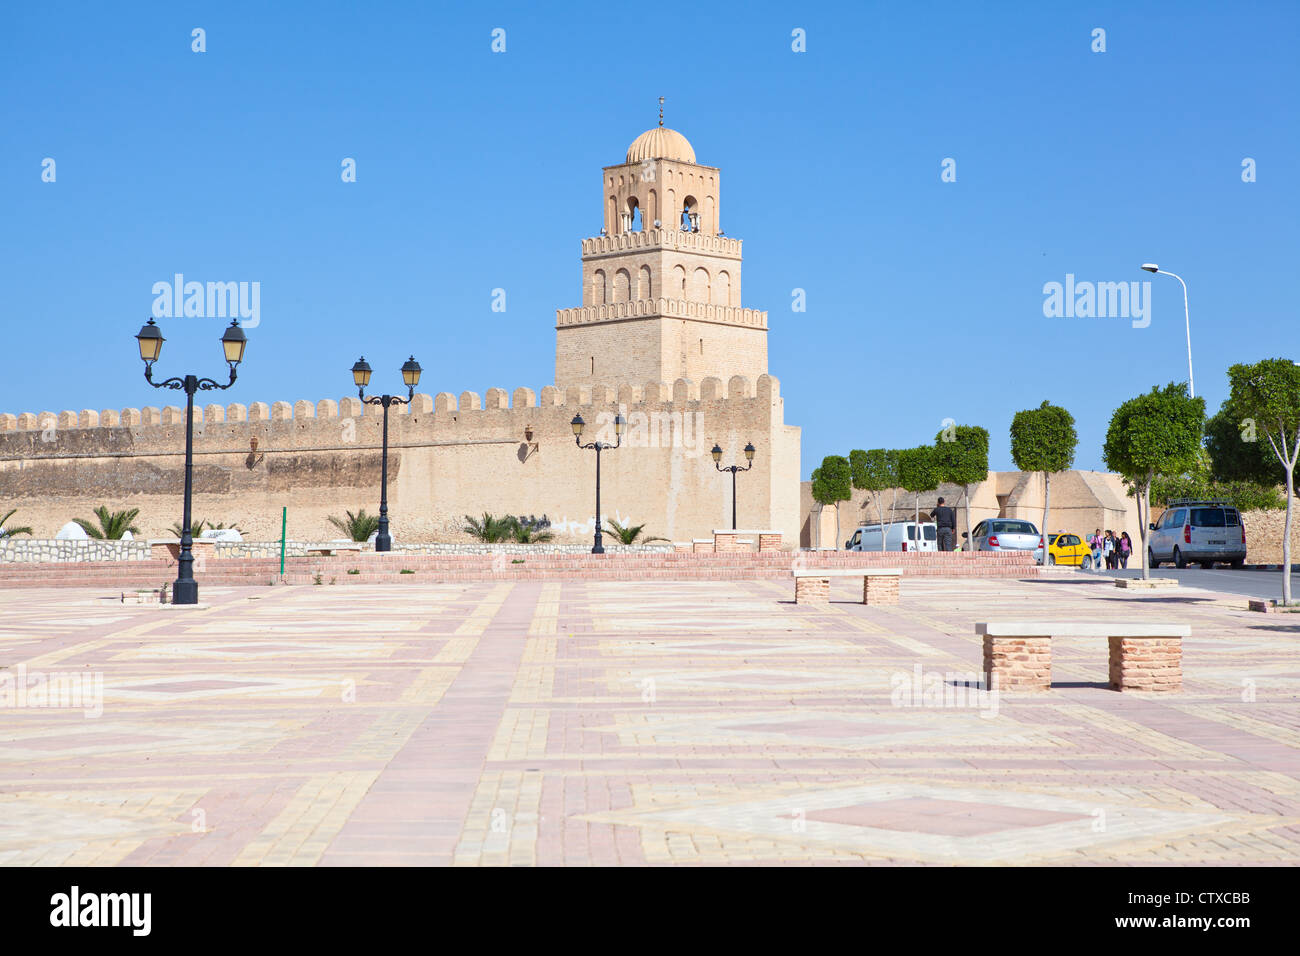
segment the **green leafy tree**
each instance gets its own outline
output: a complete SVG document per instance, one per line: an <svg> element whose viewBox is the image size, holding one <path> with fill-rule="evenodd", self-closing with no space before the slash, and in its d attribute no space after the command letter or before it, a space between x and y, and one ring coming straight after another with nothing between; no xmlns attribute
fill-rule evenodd
<svg viewBox="0 0 1300 956"><path fill-rule="evenodd" d="M1141 536L1142 575L1145 580L1150 574L1148 540L1151 486L1158 475L1182 474L1196 468L1201 445L1205 415L1204 398L1190 398L1187 383L1171 384L1162 389L1154 387L1150 392L1126 401L1112 414L1103 449L1103 456L1108 468L1121 474L1126 482L1132 485L1137 498Z"/></svg>
<svg viewBox="0 0 1300 956"><path fill-rule="evenodd" d="M606 519L605 524L613 533L623 545L632 545L638 543L647 543L667 541L668 539L661 537L641 537L646 524L623 526L613 519Z"/></svg>
<svg viewBox="0 0 1300 956"><path fill-rule="evenodd" d="M33 529L29 526L7 526L6 524L11 517L15 514L17 509L12 509L0 517L0 539L22 534L29 535L33 534Z"/></svg>
<svg viewBox="0 0 1300 956"><path fill-rule="evenodd" d="M1010 430L1012 459L1020 471L1042 472L1045 480L1045 493L1042 532L1045 543L1048 539L1050 504L1050 479L1052 474L1071 469L1078 439L1073 417L1068 411L1045 400L1037 409L1022 410L1015 414ZM1044 545L1042 562L1046 563L1049 549Z"/></svg>
<svg viewBox="0 0 1300 956"><path fill-rule="evenodd" d="M898 451L878 448L864 451L859 449L852 450L849 457L852 484L854 488L868 492L875 504L879 522L882 528L881 551L885 550L887 536L883 532L885 522L883 505L884 493L891 490L892 494L890 514L892 518L897 501L897 493L900 486L898 475Z"/></svg>
<svg viewBox="0 0 1300 956"><path fill-rule="evenodd" d="M988 458L989 432L981 426L956 425L940 431L936 436L936 452L941 481L958 485L963 488L966 517L966 541L970 542L971 523L970 506L971 486L987 481L989 469Z"/></svg>
<svg viewBox="0 0 1300 956"><path fill-rule="evenodd" d="M839 532L839 522L838 505L840 501L850 500L852 496L851 470L849 461L845 456L829 455L824 458L821 466L813 471L812 478L812 494L815 501L824 507L830 505L835 507L836 527L835 535L838 549ZM820 521L819 523L819 547L820 545Z"/></svg>
<svg viewBox="0 0 1300 956"><path fill-rule="evenodd" d="M379 526L379 517L375 515L368 515L363 507L355 515L350 511L345 511L346 518L331 516L327 519L353 542L366 542L372 534L377 533Z"/></svg>
<svg viewBox="0 0 1300 956"><path fill-rule="evenodd" d="M1230 367L1228 372L1231 388L1229 402L1252 423L1255 441L1267 444L1284 471L1286 506L1283 534L1283 556L1282 600L1284 605L1291 605L1291 534L1295 488L1295 470L1300 454L1300 366L1288 359L1274 357L1251 364L1237 364Z"/></svg>
<svg viewBox="0 0 1300 956"><path fill-rule="evenodd" d="M1275 487L1285 482L1285 470L1267 441L1260 441L1257 421L1230 396L1222 404L1218 413L1208 420L1205 427L1205 446L1209 459L1210 478L1222 482L1250 482Z"/></svg>
<svg viewBox="0 0 1300 956"><path fill-rule="evenodd" d="M924 445L918 447L898 450L898 469L900 484L904 490L915 494L915 521L917 525L917 545L922 539L919 515L919 501L921 493L932 491L938 488L941 481L940 467L937 453L933 446Z"/></svg>
<svg viewBox="0 0 1300 956"><path fill-rule="evenodd" d="M90 537L95 539L120 540L128 530L133 535L141 532L133 523L140 513L140 509L128 509L111 513L106 506L101 505L93 511L96 518L96 522L80 518L73 519L86 533Z"/></svg>
<svg viewBox="0 0 1300 956"><path fill-rule="evenodd" d="M515 539L515 529L518 523L512 516L496 517L485 512L480 520L469 515L465 515L466 524L463 530L478 540L487 543L499 543Z"/></svg>

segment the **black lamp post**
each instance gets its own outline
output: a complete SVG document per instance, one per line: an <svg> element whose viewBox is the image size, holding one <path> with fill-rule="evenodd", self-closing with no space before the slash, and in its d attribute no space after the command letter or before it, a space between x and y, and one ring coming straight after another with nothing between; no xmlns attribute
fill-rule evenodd
<svg viewBox="0 0 1300 956"><path fill-rule="evenodd" d="M191 605L198 603L198 585L193 576L193 562L191 525L192 512L193 433L192 428L194 397L198 390L228 389L236 381L236 366L241 362L246 345L246 337L235 319L225 331L221 339L225 360L229 367L229 381L225 384L192 375L171 378L161 382L154 382L152 378L153 363L158 359L164 339L160 329L151 317L137 335L140 355L145 364L145 378L153 387L184 390L187 397L184 478L183 526L178 561L178 576L173 586L172 604Z"/></svg>
<svg viewBox="0 0 1300 956"><path fill-rule="evenodd" d="M386 394L367 398L364 393L373 372L363 356L352 368L352 374L363 404L381 405L383 409L381 471L381 500L378 526L375 543L375 552L386 552L391 550L387 498L388 418L389 406L409 404L422 371L421 367L412 356L400 367L404 383L408 388L408 399Z"/></svg>
<svg viewBox="0 0 1300 956"><path fill-rule="evenodd" d="M755 449L751 442L744 447L744 453L748 463L743 469L737 465L722 467L720 461L722 454L722 448L715 443L711 451L715 466L721 472L730 472L733 480L733 520L732 529L736 530L737 526L736 509L736 473L746 471L752 468Z"/></svg>
<svg viewBox="0 0 1300 956"><path fill-rule="evenodd" d="M616 441L613 445L596 441L584 445L580 440L586 423L578 414L572 419L571 424L575 437L575 443L582 449L594 449L596 453L596 503L594 545L591 554L603 554L600 495L600 454L601 450L616 448L621 445L621 436L626 424L620 413L615 415L614 424Z"/></svg>

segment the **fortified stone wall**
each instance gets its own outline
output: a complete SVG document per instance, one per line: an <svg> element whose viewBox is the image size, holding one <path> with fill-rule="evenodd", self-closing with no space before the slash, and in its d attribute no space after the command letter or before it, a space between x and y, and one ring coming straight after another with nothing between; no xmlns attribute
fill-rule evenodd
<svg viewBox="0 0 1300 956"><path fill-rule="evenodd" d="M588 424L582 441L613 441L612 417L620 410L630 423L621 448L601 453L603 511L623 523L646 524L645 533L681 541L731 524L731 477L717 471L708 451L716 441L724 449L723 465L742 461L746 441L758 448L752 471L739 476L740 526L774 528L796 542L799 522L799 428L785 425L778 380L766 376L637 385L526 389L416 396L412 405L390 409L389 502L395 543L462 540L465 514L547 515L560 544L592 540L596 454L576 448L570 421L579 412ZM382 410L350 397L334 400L196 406L194 518L238 526L248 540L279 539L282 506L288 508L288 536L304 541L339 537L327 518L351 509L378 512ZM183 481L184 408L171 407L0 416L0 505L18 509L10 523L32 526L35 538L49 538L72 517L90 517L94 507L139 508L140 538L167 537L180 516Z"/></svg>

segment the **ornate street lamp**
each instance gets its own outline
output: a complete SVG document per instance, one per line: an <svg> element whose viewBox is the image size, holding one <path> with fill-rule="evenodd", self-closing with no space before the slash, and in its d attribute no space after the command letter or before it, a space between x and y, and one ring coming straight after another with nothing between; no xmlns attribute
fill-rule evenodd
<svg viewBox="0 0 1300 956"><path fill-rule="evenodd" d="M359 397L364 404L381 405L383 410L381 469L381 499L378 528L375 543L375 552L386 552L391 550L387 498L388 418L389 406L409 404L419 381L422 370L412 355L401 368L403 382L408 388L408 398L404 400L399 397L386 394L379 396L365 397L365 389L371 380L372 370L363 357L351 368L354 381L358 388Z"/></svg>
<svg viewBox="0 0 1300 956"><path fill-rule="evenodd" d="M187 396L183 515L181 540L178 561L178 576L173 586L172 604L198 604L198 585L193 576L193 542L191 530L192 512L193 434L192 428L194 397L198 390L228 389L236 381L236 367L242 361L247 338L234 319L221 338L224 358L229 367L229 381L225 384L192 375L171 378L161 382L153 382L152 365L159 357L164 339L160 329L151 317L137 335L140 356L145 364L145 378L153 387L184 390Z"/></svg>
<svg viewBox="0 0 1300 956"><path fill-rule="evenodd" d="M748 463L743 469L737 465L724 467L719 464L723 451L716 442L711 451L715 466L720 472L730 472L733 480L733 520L732 529L736 530L737 526L736 493L736 473L752 469L755 450L753 444L748 442L744 449L744 453Z"/></svg>
<svg viewBox="0 0 1300 956"><path fill-rule="evenodd" d="M596 450L596 503L594 545L591 554L604 554L602 535L600 493L600 454L602 450L617 448L621 445L621 437L626 423L621 414L616 414L613 424L617 441L611 444L594 441L584 445L581 441L585 423L580 414L576 414L571 422L576 444L583 450Z"/></svg>

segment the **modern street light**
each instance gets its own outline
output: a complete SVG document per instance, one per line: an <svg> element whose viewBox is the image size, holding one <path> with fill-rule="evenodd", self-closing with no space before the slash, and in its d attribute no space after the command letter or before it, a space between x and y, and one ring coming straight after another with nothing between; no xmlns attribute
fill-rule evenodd
<svg viewBox="0 0 1300 956"><path fill-rule="evenodd" d="M412 355L400 368L404 383L408 388L408 398L404 400L399 397L386 394L366 398L364 389L370 382L372 371L363 355L351 370L361 401L365 404L383 406L381 469L381 500L378 526L375 543L375 552L387 552L391 550L387 497L388 429L389 406L394 405L406 405L413 399L414 389L419 381L422 370Z"/></svg>
<svg viewBox="0 0 1300 956"><path fill-rule="evenodd" d="M730 472L732 476L733 492L733 514L732 531L737 529L736 484L736 476L738 472L747 471L752 469L755 449L751 442L744 447L744 453L748 463L743 469L738 464L725 467L719 465L723 450L716 442L711 451L715 466L720 472Z"/></svg>
<svg viewBox="0 0 1300 956"><path fill-rule="evenodd" d="M1184 295L1185 317L1189 371L1189 396L1194 398L1194 379L1192 369L1192 359L1190 337L1190 324L1186 283L1181 277L1173 273L1161 270L1156 263L1145 263L1140 267L1144 270L1154 274L1160 274L1170 276L1177 279L1182 284Z"/></svg>
<svg viewBox="0 0 1300 956"><path fill-rule="evenodd" d="M571 422L576 444L583 450L596 450L596 500L594 544L591 554L604 554L602 535L600 493L600 454L602 450L617 448L621 445L621 437L626 423L621 414L616 414L613 424L617 441L612 445L598 440L584 445L581 441L585 423L580 414L576 414Z"/></svg>
<svg viewBox="0 0 1300 956"><path fill-rule="evenodd" d="M178 576L173 586L172 604L191 605L198 603L198 585L193 576L193 563L191 523L192 517L193 429L192 431L194 396L198 390L228 389L236 381L236 366L241 362L246 345L246 336L234 319L221 338L224 358L229 367L229 381L225 384L192 375L171 378L161 382L153 382L152 365L159 357L164 337L151 317L137 335L140 356L145 364L145 378L153 387L184 390L187 397L183 516L180 549L178 559Z"/></svg>

